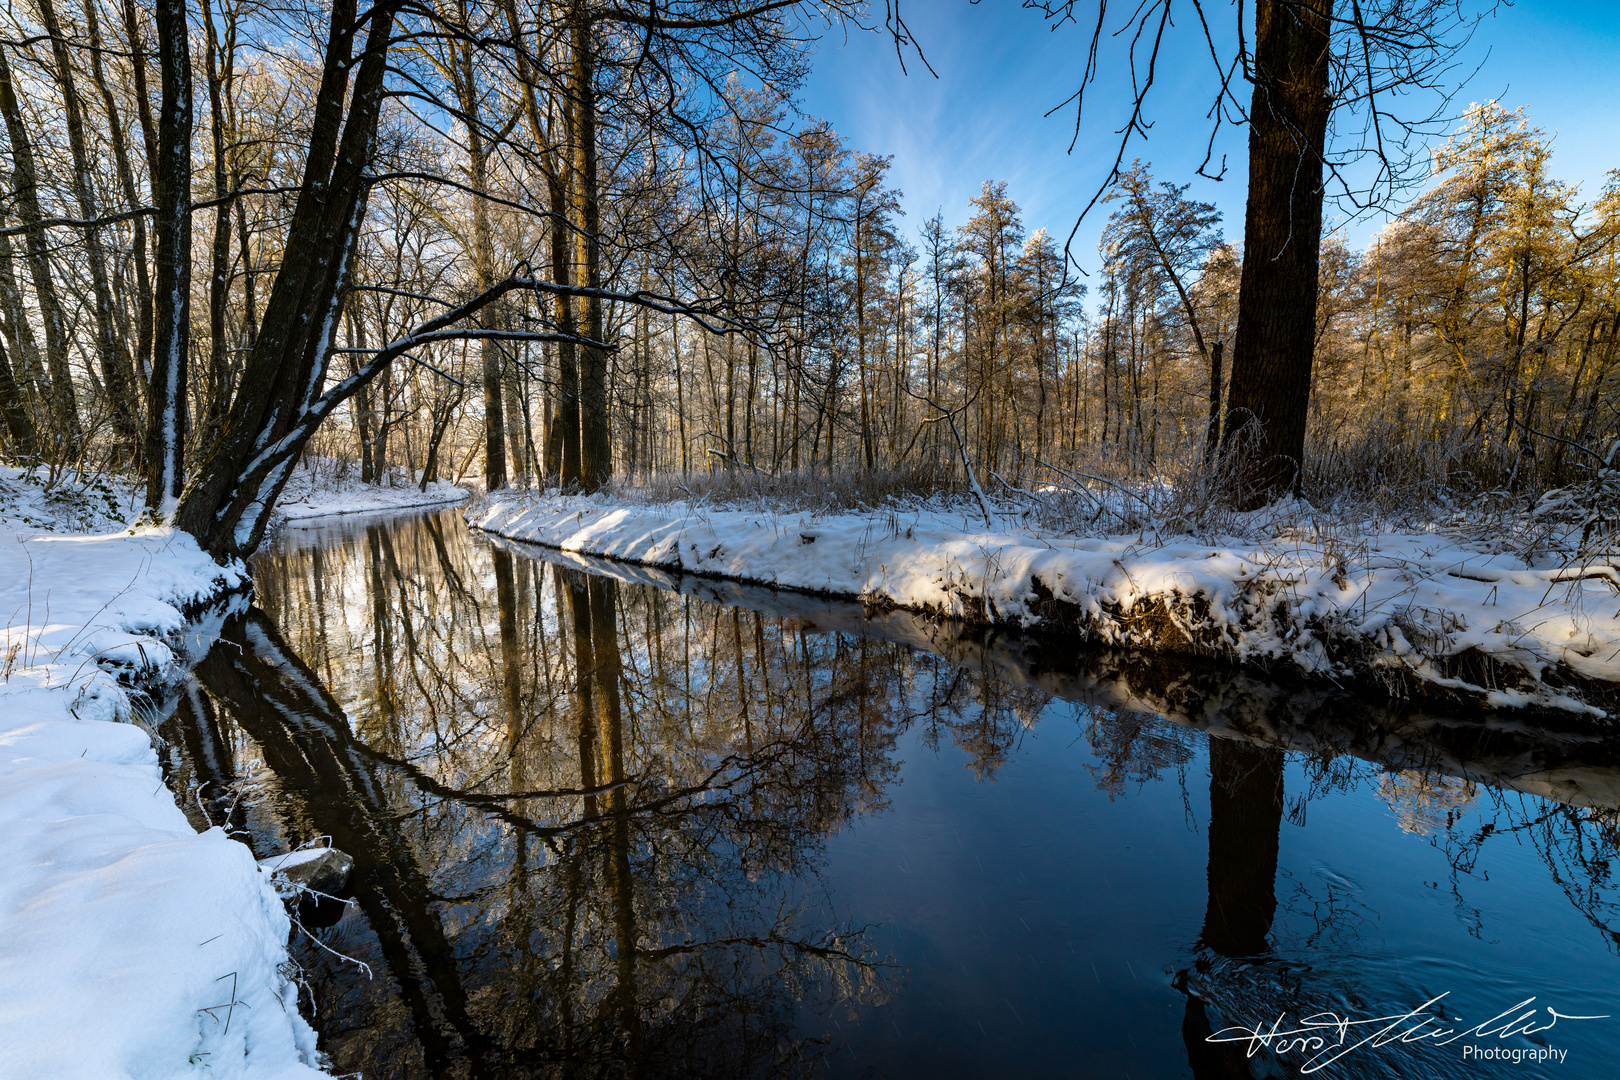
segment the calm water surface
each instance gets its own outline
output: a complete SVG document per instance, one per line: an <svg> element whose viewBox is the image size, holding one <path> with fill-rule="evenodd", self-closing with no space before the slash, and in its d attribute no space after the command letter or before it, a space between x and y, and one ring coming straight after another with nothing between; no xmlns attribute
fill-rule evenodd
<svg viewBox="0 0 1620 1080"><path fill-rule="evenodd" d="M1620 1076L1620 911L1613 869L1620 833L1620 740L1269 683L1250 674L1085 651L848 605L574 559L487 539L446 513L293 532L255 565L258 608L230 624L168 722L176 786L214 823L228 821L263 857L322 836L357 858L353 904L337 919L311 911L293 949L308 982L303 1000L337 1072L380 1077L839 1076L1323 1077ZM1210 1042L1212 1032L1300 1027L1304 1016L1383 1022L1314 1031L1315 1044ZM1480 1050L1566 1053L1549 1061L1479 1059ZM1481 1028L1444 1046L1416 1035Z"/></svg>

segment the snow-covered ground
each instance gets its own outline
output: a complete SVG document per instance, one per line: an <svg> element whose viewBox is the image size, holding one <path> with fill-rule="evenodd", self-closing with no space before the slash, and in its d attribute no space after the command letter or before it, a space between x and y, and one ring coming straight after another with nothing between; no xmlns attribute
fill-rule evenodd
<svg viewBox="0 0 1620 1080"><path fill-rule="evenodd" d="M1399 693L1435 694L1500 707L1534 706L1611 716L1620 697L1620 571L1608 562L1537 567L1495 545L1429 532L1346 533L1319 527L1274 529L1260 539L1124 536L1079 537L1009 524L989 529L982 518L931 503L849 514L723 509L685 503L614 502L606 497L514 495L502 492L468 510L471 525L512 539L669 569L899 606L957 618L1076 633L1095 644L1202 654L1344 682L1373 679Z"/></svg>
<svg viewBox="0 0 1620 1080"><path fill-rule="evenodd" d="M287 1078L320 1076L315 1033L301 1017L286 948L290 926L282 901L247 847L215 828L198 835L164 784L150 724L158 720L149 692L174 685L211 644L220 596L243 580L241 570L216 566L184 533L137 525L141 501L136 485L112 479L60 477L51 485L42 472L0 469L0 692L0 1077L122 1078L211 1077ZM415 488L360 490L357 483L325 483L306 469L290 516L397 507L425 501ZM436 502L456 501L465 492L429 488Z"/></svg>
<svg viewBox="0 0 1620 1080"><path fill-rule="evenodd" d="M239 572L215 566L188 536L163 528L88 537L0 531L0 605L8 620L0 646L0 1020L0 1077L315 1077L315 1034L298 1015L296 989L284 973L289 922L282 903L246 848L217 828L198 835L164 785L149 729L141 720L146 697L130 693L127 683L162 684L182 677L185 661L209 645L207 631L187 628L192 609L238 581Z"/></svg>
<svg viewBox="0 0 1620 1080"><path fill-rule="evenodd" d="M100 533L127 528L141 519L145 492L139 481L122 477L64 475L52 481L44 469L21 469L0 464L0 532ZM430 482L425 491L399 474L382 484L361 483L353 463L307 456L293 471L272 515L272 530L287 522L358 513L380 513L463 502L470 496L468 489L443 481Z"/></svg>

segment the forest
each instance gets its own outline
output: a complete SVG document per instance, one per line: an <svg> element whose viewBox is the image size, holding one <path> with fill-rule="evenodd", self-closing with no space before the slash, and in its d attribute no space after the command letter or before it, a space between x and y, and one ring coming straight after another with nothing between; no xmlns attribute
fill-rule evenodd
<svg viewBox="0 0 1620 1080"><path fill-rule="evenodd" d="M1584 192L1550 178L1552 141L1529 116L1495 101L1453 109L1432 147L1389 149L1382 98L1428 85L1471 21L1446 3L1370 5L1352 20L1327 1L1260 6L1252 57L1249 213L1242 227L1188 195L1187 177L1156 175L1129 131L1094 210L1107 222L1096 253L1065 247L1070 221L1027 223L1008 184L987 178L963 226L905 219L882 147L857 147L795 104L819 35L879 33L926 64L897 8L704 0L634 10L593 1L303 6L216 0L196 4L36 0L11 8L0 67L11 193L0 207L0 395L6 455L48 471L140 476L152 519L171 520L220 557L254 550L291 468L306 454L339 461L366 483L598 490L717 476L732 484L865 474L873 491L986 487L1005 496L1079 484L1209 489L1245 509L1290 492L1324 505L1346 497L1433 515L1455 497L1524 505L1613 465L1620 187ZM1381 173L1350 198L1403 192L1399 210L1358 250L1323 215L1345 170L1313 94L1324 91L1376 136ZM1259 136L1315 124L1314 146L1277 150ZM1279 195L1265 169L1320 177ZM1163 37L1166 2L1131 17ZM1048 19L1073 18L1075 5L1046 5Z"/></svg>
<svg viewBox="0 0 1620 1080"><path fill-rule="evenodd" d="M1620 990L1620 172L1608 111L1620 17L1607 6L1452 0L414 0L17 0L0 15L0 940L0 1076L72 1078L1142 1076L1506 1076L1555 1058L1571 1077L1609 1075Z"/></svg>

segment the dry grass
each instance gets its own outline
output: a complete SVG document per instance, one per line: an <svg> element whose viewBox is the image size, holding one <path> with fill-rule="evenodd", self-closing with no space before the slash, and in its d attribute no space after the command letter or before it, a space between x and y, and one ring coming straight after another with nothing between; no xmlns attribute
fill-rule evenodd
<svg viewBox="0 0 1620 1080"><path fill-rule="evenodd" d="M1209 543L1232 538L1265 544L1300 542L1349 561L1379 532L1434 532L1489 550L1511 552L1532 563L1612 560L1620 551L1620 472L1587 452L1568 452L1555 469L1458 432L1422 440L1396 429L1374 427L1351 439L1311 446L1298 496L1249 512L1236 510L1231 493L1251 470L1257 440L1250 436L1206 463L1201 446L1190 444L1148 462L1104 450L1047 460L1016 452L999 472L975 465L995 529L1070 536L1136 534L1153 543L1189 535ZM824 514L934 509L983 518L959 465L954 462L876 468L804 469L773 476L760 470L738 469L617 481L609 497L637 504L682 501L719 509ZM1553 476L1574 476L1574 481L1553 486Z"/></svg>
<svg viewBox="0 0 1620 1080"><path fill-rule="evenodd" d="M966 497L966 489L959 479L944 471L915 465L896 468L825 470L805 469L775 475L753 470L722 470L712 473L662 474L635 484L621 482L611 491L614 496L636 502L690 501L719 508L770 509L816 513L876 510L897 504L931 500L953 501Z"/></svg>

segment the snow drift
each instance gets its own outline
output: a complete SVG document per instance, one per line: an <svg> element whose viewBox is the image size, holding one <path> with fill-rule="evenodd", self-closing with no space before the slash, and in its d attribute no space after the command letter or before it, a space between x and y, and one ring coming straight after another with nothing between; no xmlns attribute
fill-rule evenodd
<svg viewBox="0 0 1620 1080"><path fill-rule="evenodd" d="M288 916L248 848L215 828L198 835L165 785L135 687L173 685L211 640L201 609L243 580L239 571L215 566L188 536L169 530L145 529L105 536L63 536L0 532L0 604L8 618L0 648L0 997L0 1075L11 1077L157 1078L185 1076L287 1078L318 1076L315 1034L301 1018L287 960Z"/></svg>

